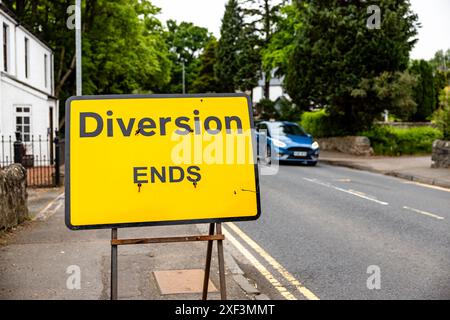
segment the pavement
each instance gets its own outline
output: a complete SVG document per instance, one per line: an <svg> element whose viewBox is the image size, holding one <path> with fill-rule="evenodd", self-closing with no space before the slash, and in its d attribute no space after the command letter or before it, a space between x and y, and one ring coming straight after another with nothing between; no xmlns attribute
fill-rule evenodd
<svg viewBox="0 0 450 320"><path fill-rule="evenodd" d="M64 189L29 189L29 198L30 220L8 232L0 235L0 299L109 299L110 285L110 230L71 231L64 225ZM118 262L119 266L119 299L201 299L201 292L168 294L163 294L156 280L154 271L180 270L203 270L206 256L206 242L122 246L119 248ZM234 300L267 299L246 276L229 252L229 244L225 244L226 283L228 298ZM173 226L119 229L119 238L162 237L188 235L207 234L207 226L187 225ZM216 243L213 248L213 257L211 271L211 280L216 289L220 288L219 284ZM80 288L70 284L75 269L80 271ZM208 299L220 299L219 291L209 292ZM178 289L178 280L176 276L168 281ZM199 281L200 288L202 283L200 276Z"/></svg>
<svg viewBox="0 0 450 320"><path fill-rule="evenodd" d="M321 151L320 160L323 163L379 173L426 184L434 185L446 188L450 188L450 169L435 168L431 168L431 156L402 156L398 157L372 156L371 157L350 155L338 152Z"/></svg>

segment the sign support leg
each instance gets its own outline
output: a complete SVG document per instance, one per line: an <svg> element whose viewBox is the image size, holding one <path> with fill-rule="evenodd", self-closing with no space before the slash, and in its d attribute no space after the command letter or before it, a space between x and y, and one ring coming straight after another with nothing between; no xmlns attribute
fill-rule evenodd
<svg viewBox="0 0 450 320"><path fill-rule="evenodd" d="M209 240L207 246L206 264L205 267L204 276L203 289L202 300L206 300L207 299L210 271L212 256L213 240ZM210 236L214 235L214 227L215 227L214 223L211 223L209 229L209 234Z"/></svg>
<svg viewBox="0 0 450 320"><path fill-rule="evenodd" d="M118 246L114 244L111 244L111 290L110 299L113 300L117 300L118 296L118 263L117 258L118 250ZM111 231L111 240L117 240L117 228L112 228Z"/></svg>
<svg viewBox="0 0 450 320"><path fill-rule="evenodd" d="M118 239L118 232L117 228L111 228L111 292L110 296L111 300L118 300L118 246L123 245L148 244L154 243L158 244L163 243L186 242L208 241L204 280L203 285L202 299L206 300L208 292L208 288L212 258L213 241L218 241L218 254L219 274L221 299L226 301L225 265L224 259L223 244L224 237L220 223L211 223L209 229L209 235L203 235L154 238L121 239Z"/></svg>
<svg viewBox="0 0 450 320"><path fill-rule="evenodd" d="M227 300L226 289L225 268L224 256L223 251L223 240L217 240L218 254L219 272L220 286L221 300ZM222 235L222 228L221 223L217 223L216 225L217 231L217 235Z"/></svg>

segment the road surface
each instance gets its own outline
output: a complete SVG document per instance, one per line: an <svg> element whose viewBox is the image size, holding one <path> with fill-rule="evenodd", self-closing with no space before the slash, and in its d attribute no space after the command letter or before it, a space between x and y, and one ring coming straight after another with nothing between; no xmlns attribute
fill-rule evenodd
<svg viewBox="0 0 450 320"><path fill-rule="evenodd" d="M262 216L258 222L243 222L225 225L226 232L239 242L243 250L255 259L260 268L260 274L255 274L254 278L266 278L266 287L273 286L286 298L305 299L450 299L450 190L417 184L404 180L367 172L320 164L316 167L310 167L289 165L281 166L277 175L261 177Z"/></svg>

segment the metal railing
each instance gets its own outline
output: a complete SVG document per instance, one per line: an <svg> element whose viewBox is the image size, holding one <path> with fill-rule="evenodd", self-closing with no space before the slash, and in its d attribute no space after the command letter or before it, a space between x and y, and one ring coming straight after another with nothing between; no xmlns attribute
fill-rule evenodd
<svg viewBox="0 0 450 320"><path fill-rule="evenodd" d="M14 163L20 163L27 169L27 185L30 187L51 187L60 185L59 158L59 139L55 138L53 142L47 136L37 135L31 135L30 141L21 141L20 134L16 134L16 140L11 136L0 136L0 168L3 168Z"/></svg>

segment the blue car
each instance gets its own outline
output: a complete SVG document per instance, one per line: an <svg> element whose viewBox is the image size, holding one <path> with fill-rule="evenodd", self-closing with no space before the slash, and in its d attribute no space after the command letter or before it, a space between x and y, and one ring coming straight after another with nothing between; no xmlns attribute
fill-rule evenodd
<svg viewBox="0 0 450 320"><path fill-rule="evenodd" d="M269 163L273 160L284 161L292 161L307 164L313 166L317 164L319 157L319 146L318 142L314 141L311 135L306 133L303 128L296 123L284 121L263 121L256 124L258 147L258 153L260 153L262 149L264 154L258 154L258 159L263 159L264 163ZM263 135L267 134L267 148L260 148L259 143L264 141Z"/></svg>

